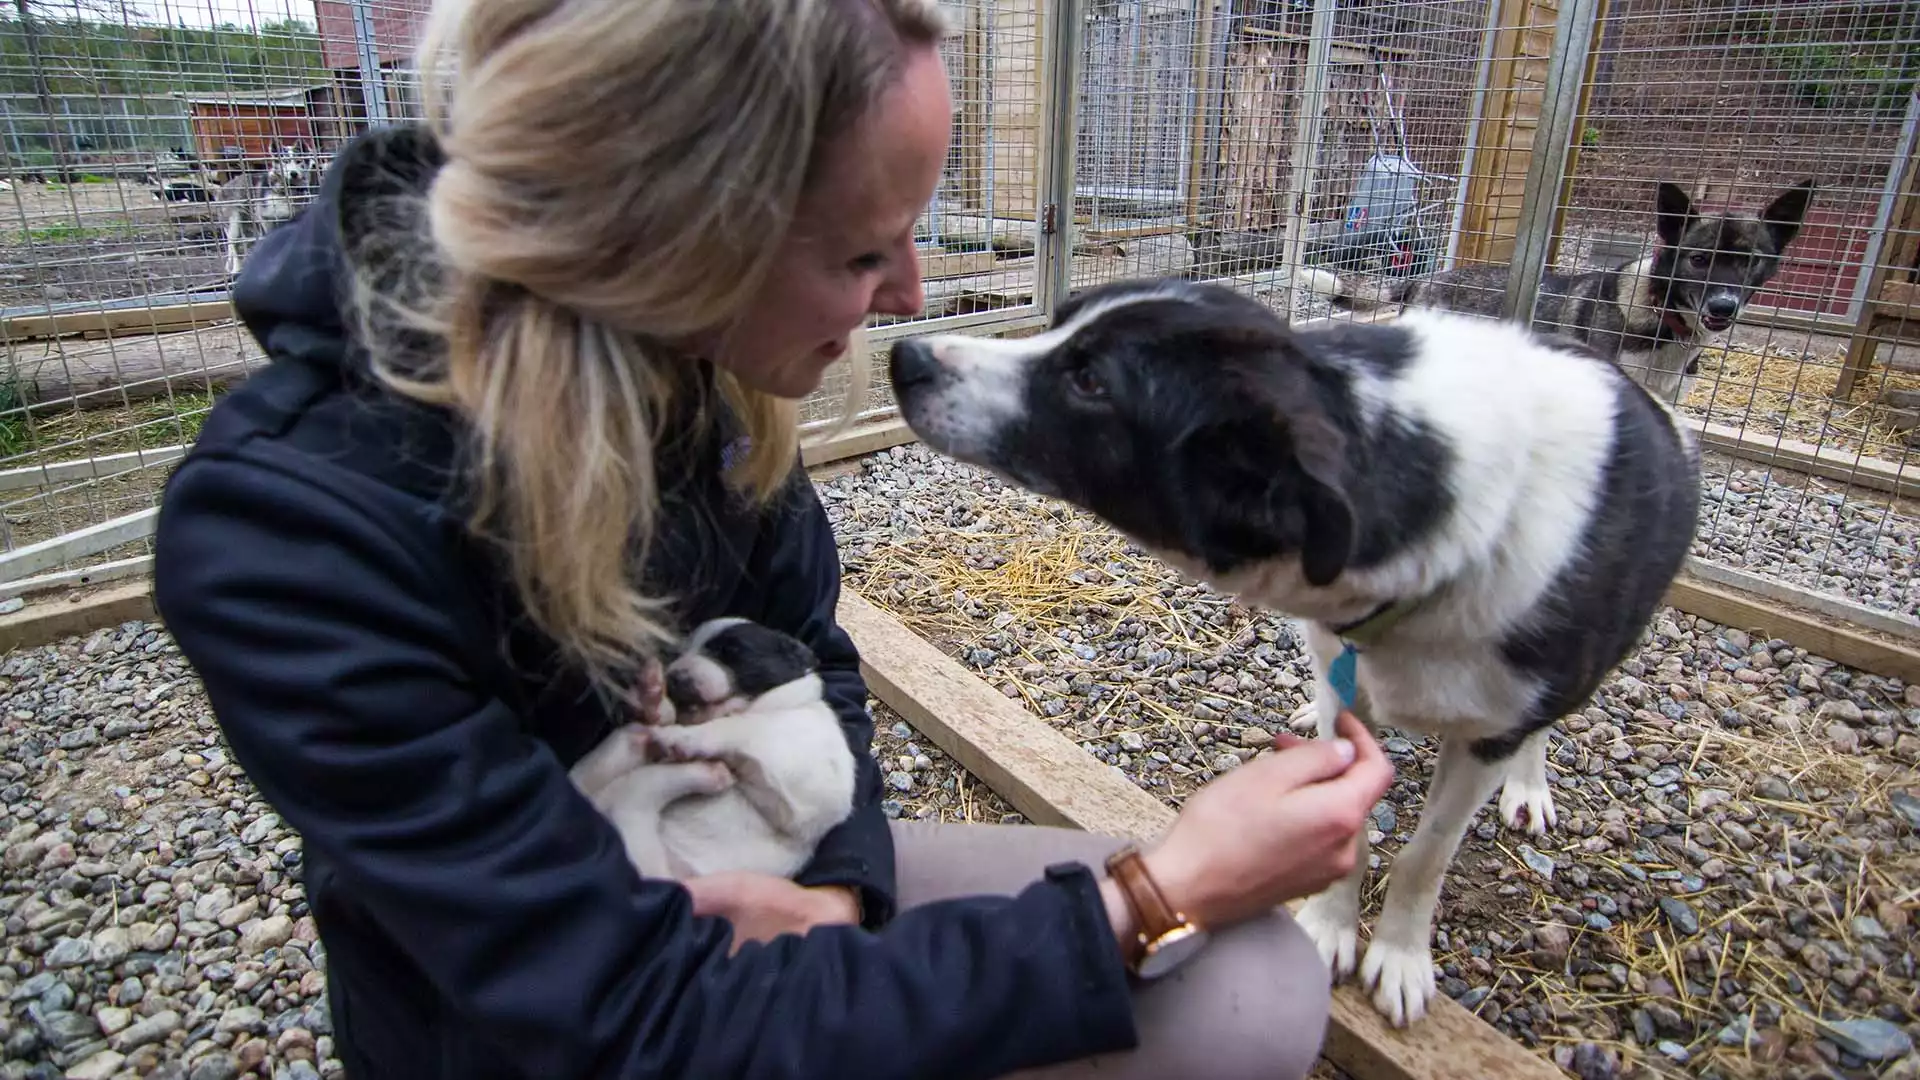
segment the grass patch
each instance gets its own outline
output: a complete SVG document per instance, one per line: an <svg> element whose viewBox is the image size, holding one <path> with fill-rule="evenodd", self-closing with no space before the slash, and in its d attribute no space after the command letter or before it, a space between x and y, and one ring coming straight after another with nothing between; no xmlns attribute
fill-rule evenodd
<svg viewBox="0 0 1920 1080"><path fill-rule="evenodd" d="M19 398L11 383L0 387L0 461L7 469L194 442L215 397L204 392L183 392L118 409L75 410L29 417L19 406Z"/></svg>

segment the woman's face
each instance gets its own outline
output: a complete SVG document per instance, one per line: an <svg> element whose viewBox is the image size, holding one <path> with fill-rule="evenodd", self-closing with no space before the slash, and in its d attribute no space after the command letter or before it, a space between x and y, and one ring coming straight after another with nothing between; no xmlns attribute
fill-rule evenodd
<svg viewBox="0 0 1920 1080"><path fill-rule="evenodd" d="M947 156L951 118L948 83L939 51L932 47L914 47L898 80L872 111L828 149L814 188L800 203L793 229L780 245L769 280L744 317L725 332L711 356L752 390L798 400L817 390L828 367L844 356L850 334L873 314L912 316L924 305L912 227L934 194Z"/></svg>

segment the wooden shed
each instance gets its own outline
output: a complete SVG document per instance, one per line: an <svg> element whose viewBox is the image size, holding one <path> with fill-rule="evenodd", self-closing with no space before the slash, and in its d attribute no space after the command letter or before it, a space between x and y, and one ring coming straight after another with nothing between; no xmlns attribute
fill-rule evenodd
<svg viewBox="0 0 1920 1080"><path fill-rule="evenodd" d="M280 145L313 147L317 144L307 88L282 93L262 96L229 96L185 97L194 152L204 160L219 161L237 147L247 161L266 161Z"/></svg>

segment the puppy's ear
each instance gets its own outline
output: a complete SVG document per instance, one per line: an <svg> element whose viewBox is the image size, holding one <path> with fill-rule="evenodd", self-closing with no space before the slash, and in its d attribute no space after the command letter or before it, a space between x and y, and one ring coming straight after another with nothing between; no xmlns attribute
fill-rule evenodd
<svg viewBox="0 0 1920 1080"><path fill-rule="evenodd" d="M802 641L789 635L783 635L780 646L786 658L794 668L815 672L819 666L819 661L816 653Z"/></svg>
<svg viewBox="0 0 1920 1080"><path fill-rule="evenodd" d="M1656 224L1659 237L1668 248L1677 245L1685 230L1695 214L1693 203L1684 189L1670 182L1663 181L1658 184L1656 203Z"/></svg>
<svg viewBox="0 0 1920 1080"><path fill-rule="evenodd" d="M1775 252L1783 251L1798 234L1811 201L1814 183L1809 178L1778 194L1760 214L1771 236Z"/></svg>

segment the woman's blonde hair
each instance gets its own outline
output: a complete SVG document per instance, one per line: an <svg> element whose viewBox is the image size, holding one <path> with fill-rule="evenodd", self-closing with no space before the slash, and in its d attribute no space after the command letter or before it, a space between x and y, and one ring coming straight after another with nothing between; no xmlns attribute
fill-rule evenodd
<svg viewBox="0 0 1920 1080"><path fill-rule="evenodd" d="M623 693L645 659L675 632L641 576L661 492L654 457L668 412L695 386L696 367L674 343L724 327L752 302L829 141L846 131L897 78L906 46L936 43L944 27L935 0L437 0L425 23L417 60L427 129L443 159L421 205L397 216L373 253L363 244L357 311L383 379L406 394L455 409L471 427L478 500L474 524L500 543L526 611L604 691ZM761 506L785 489L798 443L796 403L749 390L721 371L715 387L752 442L728 476L734 488ZM856 397L866 387L866 351L857 333L851 356Z"/></svg>

